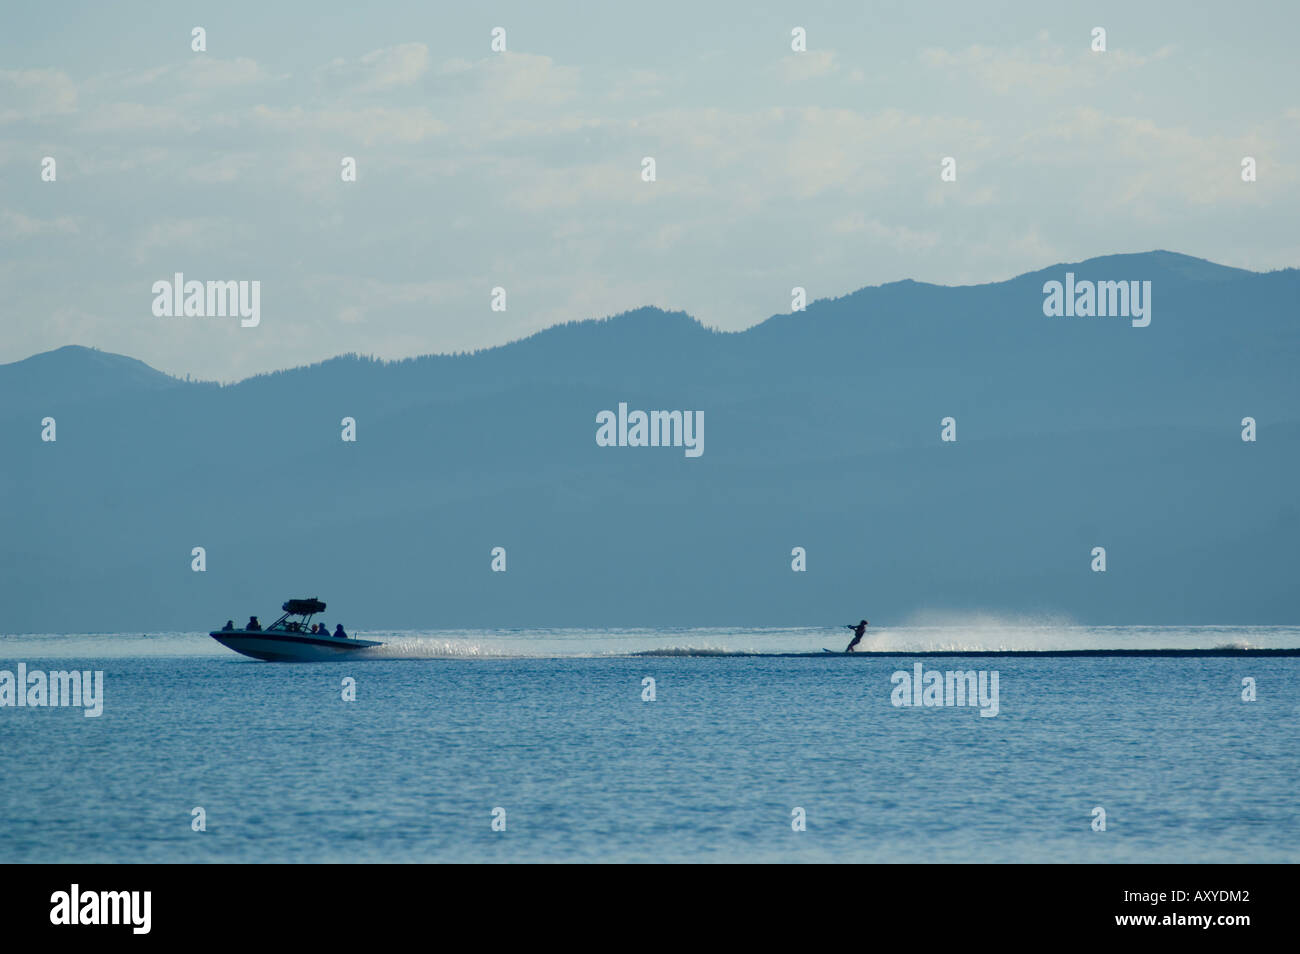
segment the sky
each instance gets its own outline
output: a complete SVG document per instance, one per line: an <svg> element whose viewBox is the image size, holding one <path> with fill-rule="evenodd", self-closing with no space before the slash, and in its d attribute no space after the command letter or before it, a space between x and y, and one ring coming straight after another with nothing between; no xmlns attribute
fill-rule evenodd
<svg viewBox="0 0 1300 954"><path fill-rule="evenodd" d="M816 300L903 278L946 284L994 282L1059 262L1163 248L1257 271L1299 265L1300 66L1290 43L1300 28L1300 4L1108 3L339 3L7 4L0 36L0 363L73 343L131 355L171 374L228 381L354 351L389 359L494 347L558 323L612 315L647 305L688 312L709 327L737 331L789 309L795 285ZM189 280L260 281L261 323L250 328L231 318L155 317L152 284L179 271ZM1242 182L1242 157L1256 158L1258 181ZM957 181L940 181L943 157L956 159ZM356 158L357 181L341 180L342 157ZM1106 28L1106 52L1091 50L1093 28ZM206 52L191 50L193 27L206 30ZM794 28L806 30L807 52L791 51ZM491 50L493 28L505 29L506 53ZM45 156L56 159L56 181L41 180ZM655 182L642 181L643 157L655 158ZM493 288L506 289L505 311L491 309Z"/></svg>

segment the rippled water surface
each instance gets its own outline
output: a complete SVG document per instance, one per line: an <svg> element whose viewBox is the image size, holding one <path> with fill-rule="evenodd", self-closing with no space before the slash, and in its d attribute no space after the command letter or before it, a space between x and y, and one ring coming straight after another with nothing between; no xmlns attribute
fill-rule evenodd
<svg viewBox="0 0 1300 954"><path fill-rule="evenodd" d="M269 664L243 659L202 634L0 636L0 670L103 670L104 714L90 719L74 708L0 707L0 861L677 861L1300 861L1295 789L1300 773L1300 658L909 658L906 653L938 649L1300 647L1300 628L1011 626L978 622L871 632L862 647L896 656L791 658L764 654L843 649L847 630L679 630L360 633L387 642L367 658L319 664ZM984 718L976 707L896 707L892 675L920 661L928 669L998 670L998 715ZM190 830L195 807L206 812L207 831ZM1096 807L1106 810L1107 831L1091 830ZM1258 701L1241 700L1246 678L1256 681ZM807 815L807 831L791 830L796 807ZM356 680L356 701L341 699L347 677ZM505 809L505 831L491 829L495 808ZM645 677L654 678L655 700L643 701Z"/></svg>

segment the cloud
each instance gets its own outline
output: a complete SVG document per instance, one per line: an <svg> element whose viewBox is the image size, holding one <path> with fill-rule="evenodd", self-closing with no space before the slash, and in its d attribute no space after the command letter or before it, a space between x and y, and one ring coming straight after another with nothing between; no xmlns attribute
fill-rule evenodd
<svg viewBox="0 0 1300 954"><path fill-rule="evenodd" d="M77 105L77 89L72 79L63 71L48 69L0 70L0 123L53 118L73 111Z"/></svg>
<svg viewBox="0 0 1300 954"><path fill-rule="evenodd" d="M413 85L428 72L430 63L428 48L424 43L412 42L375 50L354 61L338 58L332 61L323 71L328 83L359 93L384 91Z"/></svg>
<svg viewBox="0 0 1300 954"><path fill-rule="evenodd" d="M77 221L71 217L63 216L51 219L39 219L30 217L22 213L4 209L0 214L0 238L19 239L48 235L74 235L80 232Z"/></svg>
<svg viewBox="0 0 1300 954"><path fill-rule="evenodd" d="M471 72L481 81L480 92L499 104L559 105L573 99L579 91L580 70L576 67L558 66L551 57L525 53L508 52L493 55L479 61Z"/></svg>
<svg viewBox="0 0 1300 954"><path fill-rule="evenodd" d="M963 170L957 181L952 183L935 181L927 191L924 199L928 206L941 207L950 203L967 207L975 207L991 205L997 198L997 190L988 184L971 184L972 178L978 183L979 170L975 170L974 175L970 175L970 170Z"/></svg>
<svg viewBox="0 0 1300 954"><path fill-rule="evenodd" d="M672 189L672 166L697 171L702 196L712 196L720 179L736 186L735 194L779 202L791 196L806 198L827 194L859 195L898 184L899 169L911 168L921 157L933 157L936 164L954 138L974 149L984 148L991 136L979 121L911 115L892 108L869 114L848 108L811 107L774 108L741 113L712 109L679 109L650 114L635 127L647 140L669 144L667 158L660 156L660 180L656 185Z"/></svg>
<svg viewBox="0 0 1300 954"><path fill-rule="evenodd" d="M1000 94L1028 91L1038 95L1055 95L1070 89L1091 87L1114 74L1135 69L1170 56L1174 48L1168 45L1147 56L1124 49L1095 53L1082 43L1072 57L1064 47L1050 44L1046 33L1040 33L1035 46L1002 49L976 44L957 51L934 47L923 49L920 54L921 62L932 69L945 71L959 78Z"/></svg>
<svg viewBox="0 0 1300 954"><path fill-rule="evenodd" d="M1186 213L1187 208L1225 202L1235 206L1244 202L1263 201L1264 193L1245 188L1240 178L1240 158L1249 155L1259 157L1283 151L1261 132L1235 136L1199 135L1182 126L1164 125L1145 117L1111 115L1088 105L1027 131L1017 142L1026 158L1059 166L1063 174L1082 161L1090 172L1073 186L1076 200L1093 209L1106 209L1116 215L1139 215L1151 222L1157 208L1166 210L1162 215ZM1300 174L1279 166L1270 176L1271 185L1294 184Z"/></svg>
<svg viewBox="0 0 1300 954"><path fill-rule="evenodd" d="M207 184L232 182L238 179L242 173L257 166L261 160L256 153L242 153L238 154L224 154L205 161L190 165L185 172L186 178L195 182Z"/></svg>
<svg viewBox="0 0 1300 954"><path fill-rule="evenodd" d="M199 119L176 107L165 105L153 105L134 102L116 102L89 110L81 125L82 131L95 134L110 133L137 133L151 130L159 132L195 132L203 127Z"/></svg>
<svg viewBox="0 0 1300 954"><path fill-rule="evenodd" d="M466 289L460 280L386 281L370 277L329 274L320 274L306 277L303 282L304 291L308 294L333 303L336 319L346 324L363 324L372 314L387 315L394 309L412 309L432 314L451 301L460 299ZM484 311L487 307L486 290L482 299Z"/></svg>
<svg viewBox="0 0 1300 954"><path fill-rule="evenodd" d="M787 54L779 62L779 70L783 78L790 83L816 78L827 77L842 69L836 61L836 52L829 50L813 50L808 52Z"/></svg>
<svg viewBox="0 0 1300 954"><path fill-rule="evenodd" d="M68 74L55 70L0 71L0 123L71 116L79 131L97 135L108 133L190 133L216 125L229 126L233 121L228 113L210 111L197 112L193 109L194 103L278 79L247 57L228 60L197 54L177 64L101 74L77 83Z"/></svg>
<svg viewBox="0 0 1300 954"><path fill-rule="evenodd" d="M633 68L621 72L619 79L609 87L604 96L605 101L609 103L620 103L629 100L654 98L663 96L670 79L663 74L654 70Z"/></svg>
<svg viewBox="0 0 1300 954"><path fill-rule="evenodd" d="M292 135L311 133L325 135L342 144L359 142L367 146L397 143L412 144L445 133L448 127L425 107L307 108L302 107L280 108L262 104L255 107L252 112L254 119L276 131Z"/></svg>
<svg viewBox="0 0 1300 954"><path fill-rule="evenodd" d="M255 238L256 230L246 222L236 221L227 217L198 217L187 219L166 219L149 224L133 244L131 258L137 264L148 264L159 250L170 252L175 249L202 249L205 254L217 248Z"/></svg>
<svg viewBox="0 0 1300 954"><path fill-rule="evenodd" d="M215 91L262 83L274 78L252 59L240 57L233 60L223 60L205 55L193 57L175 74L195 90Z"/></svg>
<svg viewBox="0 0 1300 954"><path fill-rule="evenodd" d="M910 252L923 251L933 248L940 244L942 236L938 232L930 230L920 230L900 225L894 226L888 225L875 218L868 219L863 213L851 213L833 221L830 226L831 232L838 235L857 235L866 237L880 244Z"/></svg>
<svg viewBox="0 0 1300 954"><path fill-rule="evenodd" d="M175 154L173 149L133 144L129 146L118 146L106 147L73 157L71 161L76 175L85 177L108 176L118 176L140 170L150 171L168 163Z"/></svg>
<svg viewBox="0 0 1300 954"><path fill-rule="evenodd" d="M641 183L639 161L621 165L615 162L587 163L556 168L541 166L526 160L496 163L494 171L513 186L504 197L503 206L534 213L577 207L585 203L647 202L653 198L652 188L658 184Z"/></svg>
<svg viewBox="0 0 1300 954"><path fill-rule="evenodd" d="M184 98L191 101L211 93L224 93L281 79L287 76L271 74L251 58L223 59L206 54L194 54L177 63L101 74L86 80L82 85L86 94L94 99L112 99L129 93L134 99L149 93L160 94L166 99L174 101Z"/></svg>

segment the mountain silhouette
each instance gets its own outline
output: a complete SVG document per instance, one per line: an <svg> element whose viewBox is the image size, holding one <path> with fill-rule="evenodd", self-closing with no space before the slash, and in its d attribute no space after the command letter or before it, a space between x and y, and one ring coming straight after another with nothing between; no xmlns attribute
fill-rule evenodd
<svg viewBox="0 0 1300 954"><path fill-rule="evenodd" d="M160 391L185 383L150 367L140 360L81 346L70 345L0 367L0 401L5 407L32 399L57 401L69 405L141 391Z"/></svg>
<svg viewBox="0 0 1300 954"><path fill-rule="evenodd" d="M442 627L814 625L863 616L888 626L925 609L1057 614L1096 624L1295 623L1300 527L1294 480L1300 466L1300 270L1254 273L1160 250L1059 265L1000 282L954 288L907 281L866 288L730 334L709 330L687 315L645 308L611 318L566 324L486 351L384 362L351 355L225 385L176 380L130 358L71 346L0 367L0 532L0 632L200 630L273 609L290 596L320 596L347 630ZM1137 329L1125 318L1046 318L1043 282L1079 280L1152 282L1152 323ZM703 411L704 455L689 459L680 447L597 447L596 413L628 409ZM506 548L508 572L490 572L491 549ZM807 573L790 571L794 546L807 549ZM57 418L57 442L39 440L44 417ZM206 548L207 572L190 570L194 546ZM1106 547L1107 572L1090 570L1095 546ZM356 419L357 442L341 441L342 418ZM940 441L943 418L956 418L957 441ZM1258 441L1241 440L1243 417L1257 421Z"/></svg>

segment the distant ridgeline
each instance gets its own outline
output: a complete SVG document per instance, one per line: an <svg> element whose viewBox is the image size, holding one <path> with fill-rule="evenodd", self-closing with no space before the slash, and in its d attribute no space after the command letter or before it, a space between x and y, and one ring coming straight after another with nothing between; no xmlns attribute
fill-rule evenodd
<svg viewBox="0 0 1300 954"><path fill-rule="evenodd" d="M1300 272L1247 273L1164 251L1063 264L1008 281L961 288L898 281L773 317L740 334L712 333L684 314L643 309L607 320L573 323L485 352L384 363L345 357L224 387L175 380L129 358L72 346L0 367L0 561L0 632L207 630L235 614L268 613L289 594L326 593L349 629L473 626L801 625L845 622L864 614L884 625L926 608L1060 613L1088 623L1296 623L1300 449Z"/></svg>

